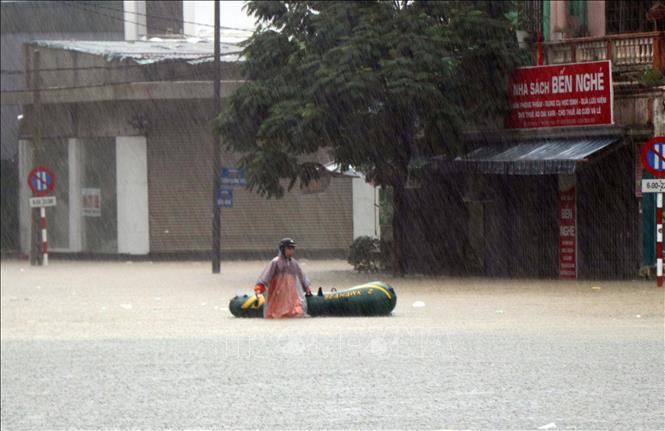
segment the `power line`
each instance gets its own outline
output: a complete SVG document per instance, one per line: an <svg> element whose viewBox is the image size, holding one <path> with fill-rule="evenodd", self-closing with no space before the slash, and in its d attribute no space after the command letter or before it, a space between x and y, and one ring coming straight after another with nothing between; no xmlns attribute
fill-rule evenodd
<svg viewBox="0 0 665 431"><path fill-rule="evenodd" d="M83 7L81 3L74 3L65 1L61 4L79 10L95 14L116 20L125 23L129 23L138 25L147 28L147 24L134 21L123 18L125 17L120 17L101 12L97 10L91 9L86 8L88 7ZM197 35L188 34L183 32L178 34L188 37L197 38ZM153 27L156 29L166 33L168 30L160 27ZM120 10L113 8L111 8L115 11L120 12ZM97 7L92 5L86 4L86 6Z"/></svg>
<svg viewBox="0 0 665 431"><path fill-rule="evenodd" d="M41 88L40 91L59 90L70 90L79 89L98 88L110 86L116 86L149 82L174 82L180 79L192 77L192 72L187 74L177 75L168 80L158 80L136 81L124 81L108 83L89 84L65 87L49 87ZM3 93L7 94L31 92L33 89L26 89L22 90L2 90ZM220 82L245 82L245 80L224 80ZM209 82L212 80L201 80L193 82Z"/></svg>
<svg viewBox="0 0 665 431"><path fill-rule="evenodd" d="M76 3L83 4L95 8L104 9L116 12L133 14L134 15L149 17L158 19L171 21L176 19L172 17L168 17L161 15L149 14L131 11L126 11L107 6L103 6L99 4L91 4L84 1ZM248 32L253 32L253 29L236 27L220 26L220 29L231 30L243 31ZM191 24L207 27L214 28L213 24L202 23L198 22L181 20L182 23Z"/></svg>
<svg viewBox="0 0 665 431"><path fill-rule="evenodd" d="M120 21L124 23L129 23L144 26L146 26L142 23L125 19L122 17L111 15L94 10L86 8L81 6L81 3L77 3L75 4L71 2L65 1L62 4L71 8L95 14L116 20L116 21ZM194 37L191 35L185 35L184 33L182 35ZM158 30L166 30L161 28Z"/></svg>
<svg viewBox="0 0 665 431"><path fill-rule="evenodd" d="M111 15L84 7L82 7L79 3L75 4L66 1L61 4L79 10L95 14L116 20L125 23L129 23L139 25L147 28L146 24L135 21L129 20L124 18L124 15L122 18L117 16ZM198 36L181 33L183 36L192 37L196 37ZM156 28L156 29L166 33L166 29L160 28Z"/></svg>
<svg viewBox="0 0 665 431"><path fill-rule="evenodd" d="M39 72L52 72L71 71L94 70L109 70L133 68L146 68L153 65L158 64L158 62L154 63L144 64L111 65L107 66L94 66L76 67L46 68L40 69ZM9 70L2 69L0 72L5 75L19 75L28 74L37 71ZM189 62L212 58L214 55L206 55L204 56L194 57L186 60ZM231 52L222 53L221 56L240 55L244 51L229 51Z"/></svg>

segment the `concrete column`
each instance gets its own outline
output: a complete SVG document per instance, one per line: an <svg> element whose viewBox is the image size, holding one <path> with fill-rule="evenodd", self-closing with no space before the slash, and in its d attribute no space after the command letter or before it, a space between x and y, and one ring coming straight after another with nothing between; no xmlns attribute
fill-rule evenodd
<svg viewBox="0 0 665 431"><path fill-rule="evenodd" d="M32 229L32 218L31 209L29 205L29 199L32 195L27 182L28 175L32 168L33 148L31 141L27 140L19 140L18 145L18 176L19 198L18 206L19 212L19 226L20 252L26 255L30 253L30 248Z"/></svg>
<svg viewBox="0 0 665 431"><path fill-rule="evenodd" d="M83 243L82 228L81 197L81 176L82 164L81 143L79 139L71 137L68 141L68 155L69 177L69 251L74 252L81 252Z"/></svg>
<svg viewBox="0 0 665 431"><path fill-rule="evenodd" d="M147 35L146 12L146 0L124 0L123 3L125 40L138 40L142 37Z"/></svg>
<svg viewBox="0 0 665 431"><path fill-rule="evenodd" d="M149 217L147 163L147 139L142 136L118 136L116 140L116 169L117 203L118 252L130 254L149 254Z"/></svg>
<svg viewBox="0 0 665 431"><path fill-rule="evenodd" d="M655 97L653 101L653 118L654 132L654 136L665 136L665 97L661 96L659 97Z"/></svg>
<svg viewBox="0 0 665 431"><path fill-rule="evenodd" d="M606 22L605 9L606 5L604 0L587 0L587 13L589 36L596 37L603 37L606 33Z"/></svg>
<svg viewBox="0 0 665 431"><path fill-rule="evenodd" d="M550 3L550 30L551 40L559 40L563 38L568 25L567 20L566 0L552 0Z"/></svg>
<svg viewBox="0 0 665 431"><path fill-rule="evenodd" d="M378 204L379 206L378 188L366 182L364 178L352 178L353 214L353 237L354 239L360 236L369 236L373 238L380 238Z"/></svg>

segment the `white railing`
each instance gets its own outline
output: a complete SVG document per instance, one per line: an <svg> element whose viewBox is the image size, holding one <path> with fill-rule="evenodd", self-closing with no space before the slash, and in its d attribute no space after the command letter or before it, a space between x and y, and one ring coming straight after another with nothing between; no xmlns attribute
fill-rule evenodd
<svg viewBox="0 0 665 431"><path fill-rule="evenodd" d="M613 35L599 38L579 38L548 42L544 43L544 59L546 64L557 64L595 61L608 59L612 61L615 70L647 69L648 68L665 69L665 32L654 32L650 33L640 33Z"/></svg>
<svg viewBox="0 0 665 431"><path fill-rule="evenodd" d="M653 63L654 43L654 38L644 37L639 38L621 39L613 41L613 50L614 56L613 60L616 65L649 65Z"/></svg>

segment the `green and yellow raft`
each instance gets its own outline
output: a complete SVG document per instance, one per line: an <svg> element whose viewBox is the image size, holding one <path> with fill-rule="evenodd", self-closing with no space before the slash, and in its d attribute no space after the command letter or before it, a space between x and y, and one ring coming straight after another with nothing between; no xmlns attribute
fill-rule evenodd
<svg viewBox="0 0 665 431"><path fill-rule="evenodd" d="M306 296L307 304L307 312L311 317L322 316L378 316L390 314L396 305L396 294L393 288L387 284L379 281L369 283L353 287L349 289L324 293L320 288L317 295ZM242 295L237 295L230 301L229 308L232 314L237 317L263 317L263 308L265 301L263 295L256 296L253 292Z"/></svg>

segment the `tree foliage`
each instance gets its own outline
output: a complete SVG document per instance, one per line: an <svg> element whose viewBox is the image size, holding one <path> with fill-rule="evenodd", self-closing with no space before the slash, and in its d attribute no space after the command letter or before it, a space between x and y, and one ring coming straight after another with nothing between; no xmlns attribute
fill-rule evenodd
<svg viewBox="0 0 665 431"><path fill-rule="evenodd" d="M353 166L377 184L395 187L395 211L397 215L410 164L413 160L434 155L454 155L460 150L462 131L473 125L494 124L506 107L505 91L507 74L518 64L518 49L508 16L513 2L468 1L252 1L245 4L246 10L256 18L259 26L244 48L244 68L248 82L233 95L218 122L218 129L228 150L242 153L240 164L245 168L249 186L262 195L281 197L285 190L281 179L290 179L289 189L299 180L306 184L323 172L315 157L322 150L343 168ZM396 229L396 243L400 240Z"/></svg>
<svg viewBox="0 0 665 431"><path fill-rule="evenodd" d="M250 187L267 196L282 196L284 189L279 180L285 178L306 182L318 177L320 166L309 158L323 148L341 166L354 166L367 174L370 179L381 185L391 185L402 180L412 158L439 154L455 154L460 146L460 132L472 124L492 123L505 108L505 77L517 62L517 48L507 15L511 2L466 1L408 2L318 2L261 1L246 3L246 10L258 19L259 27L244 48L244 68L249 82L233 95L219 120L219 130L227 147L244 155L240 162L247 172Z"/></svg>

